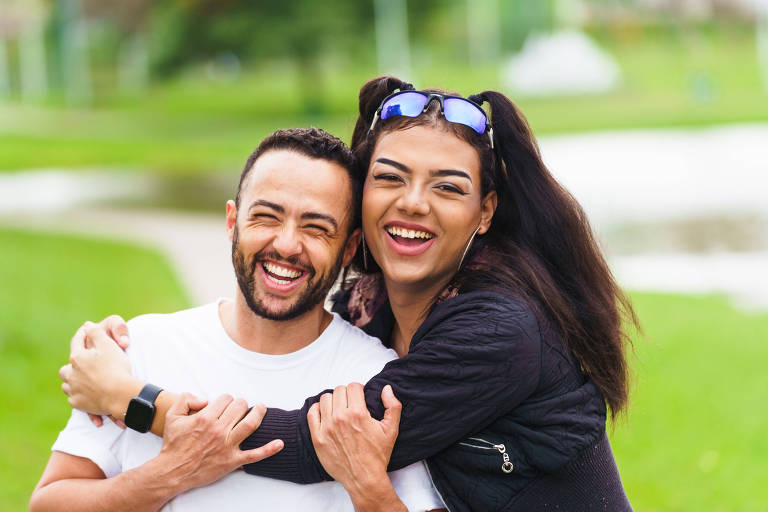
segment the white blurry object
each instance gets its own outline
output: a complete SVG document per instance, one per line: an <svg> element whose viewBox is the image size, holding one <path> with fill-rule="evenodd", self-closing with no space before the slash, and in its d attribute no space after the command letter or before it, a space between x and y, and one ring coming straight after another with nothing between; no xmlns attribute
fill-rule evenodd
<svg viewBox="0 0 768 512"><path fill-rule="evenodd" d="M502 82L508 87L521 94L536 96L595 93L607 92L616 88L621 80L620 70L614 58L598 46L585 34L576 30L562 30L549 35L533 34L526 39L522 51L510 59L502 71Z"/></svg>

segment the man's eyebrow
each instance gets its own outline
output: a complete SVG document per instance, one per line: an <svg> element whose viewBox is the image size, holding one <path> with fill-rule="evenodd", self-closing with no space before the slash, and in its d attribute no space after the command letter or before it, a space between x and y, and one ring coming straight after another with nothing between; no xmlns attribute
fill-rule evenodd
<svg viewBox="0 0 768 512"><path fill-rule="evenodd" d="M338 224L335 218L331 215L322 213L314 212L306 212L301 215L301 219L318 220L324 220L329 223L333 226L334 230L338 230Z"/></svg>
<svg viewBox="0 0 768 512"><path fill-rule="evenodd" d="M248 208L249 210L255 207L259 206L263 206L269 208L278 212L279 213L284 213L285 209L281 205L264 200L260 199L254 201L250 204Z"/></svg>
<svg viewBox="0 0 768 512"><path fill-rule="evenodd" d="M472 182L472 180L469 174L463 171L451 169L442 169L438 170L432 171L431 170L430 175L439 177L444 176L456 176L465 178Z"/></svg>
<svg viewBox="0 0 768 512"><path fill-rule="evenodd" d="M404 172L408 173L412 172L410 168L403 164L399 162L387 158L379 158L374 162L378 162L392 166Z"/></svg>

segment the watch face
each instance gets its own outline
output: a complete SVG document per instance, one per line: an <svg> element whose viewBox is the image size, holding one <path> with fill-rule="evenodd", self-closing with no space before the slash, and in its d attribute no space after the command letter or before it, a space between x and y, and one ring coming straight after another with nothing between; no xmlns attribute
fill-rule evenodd
<svg viewBox="0 0 768 512"><path fill-rule="evenodd" d="M126 426L139 432L145 433L150 429L155 412L155 408L153 404L136 396L130 401L125 417L125 422Z"/></svg>

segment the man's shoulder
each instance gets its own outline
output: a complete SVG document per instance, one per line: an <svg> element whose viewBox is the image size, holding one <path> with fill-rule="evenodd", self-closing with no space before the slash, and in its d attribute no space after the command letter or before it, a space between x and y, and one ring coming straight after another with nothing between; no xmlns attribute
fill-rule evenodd
<svg viewBox="0 0 768 512"><path fill-rule="evenodd" d="M140 315L132 318L127 323L132 336L135 331L141 331L167 329L185 329L209 322L217 313L217 302L211 303L182 310L168 313L149 313Z"/></svg>
<svg viewBox="0 0 768 512"><path fill-rule="evenodd" d="M380 339L369 335L359 328L354 326L342 318L336 313L331 325L332 333L336 339L340 349L347 358L364 358L385 363L393 359L397 358L397 354L391 349L386 348Z"/></svg>
<svg viewBox="0 0 768 512"><path fill-rule="evenodd" d="M133 318L127 322L131 339L128 351L133 354L142 353L163 354L170 350L178 350L183 346L189 348L204 339L215 335L217 331L218 313L218 306L216 302L170 313L155 313L143 314Z"/></svg>

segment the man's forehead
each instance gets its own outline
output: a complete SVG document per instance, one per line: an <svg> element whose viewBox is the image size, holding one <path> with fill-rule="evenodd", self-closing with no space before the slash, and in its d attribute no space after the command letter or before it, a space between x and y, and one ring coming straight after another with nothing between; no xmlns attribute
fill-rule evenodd
<svg viewBox="0 0 768 512"><path fill-rule="evenodd" d="M253 200L271 197L281 197L297 207L303 205L316 207L322 205L337 212L341 221L351 202L351 180L346 169L337 163L329 160L313 158L296 151L277 149L270 150L259 157L253 165L246 179L242 185L241 195L244 206L248 207Z"/></svg>

